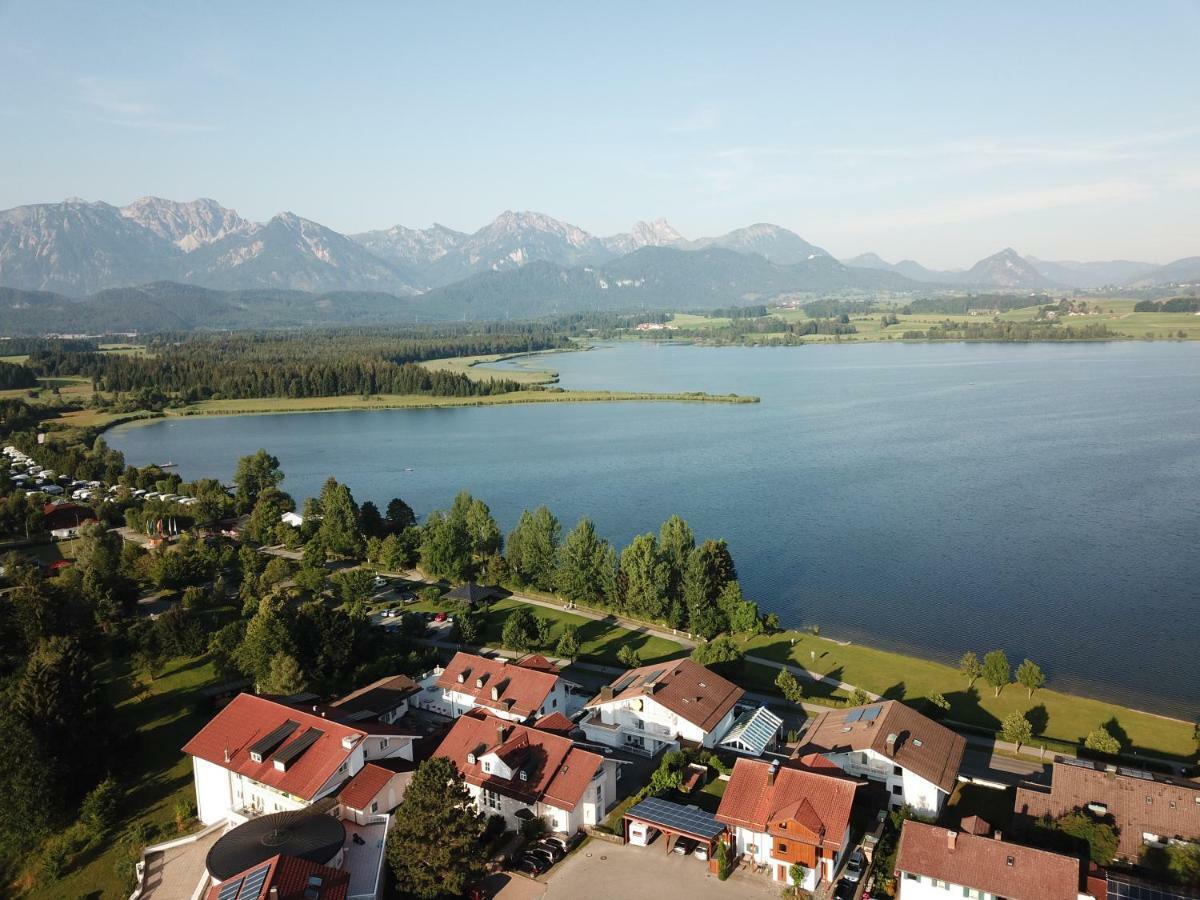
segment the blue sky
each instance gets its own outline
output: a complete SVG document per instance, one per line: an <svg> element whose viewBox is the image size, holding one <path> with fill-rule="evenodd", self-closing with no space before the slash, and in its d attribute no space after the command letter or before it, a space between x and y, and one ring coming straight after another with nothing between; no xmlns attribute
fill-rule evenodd
<svg viewBox="0 0 1200 900"><path fill-rule="evenodd" d="M346 232L434 222L473 231L504 209L537 209L602 235L626 229L636 219L666 218L690 238L757 222L778 222L842 257L869 250L940 266L964 266L1005 246L1048 259L1134 258L1161 261L1200 253L1200 72L1195 63L1200 27L1200 3L926 4L594 4L66 3L0 3L0 208L75 195L122 204L149 193L181 200L208 195L256 220L287 209Z"/></svg>

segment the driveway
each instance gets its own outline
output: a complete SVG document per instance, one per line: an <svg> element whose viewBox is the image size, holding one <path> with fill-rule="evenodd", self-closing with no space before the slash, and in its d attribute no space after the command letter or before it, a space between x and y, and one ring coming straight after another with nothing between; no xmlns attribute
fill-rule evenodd
<svg viewBox="0 0 1200 900"><path fill-rule="evenodd" d="M652 898L656 900L728 900L741 897L749 898L778 897L780 888L764 876L758 876L739 868L724 882L709 874L707 863L697 859L665 852L661 839L646 847L614 844L592 839L548 873L544 900L612 900L616 898ZM508 895L502 892L499 896L507 900Z"/></svg>

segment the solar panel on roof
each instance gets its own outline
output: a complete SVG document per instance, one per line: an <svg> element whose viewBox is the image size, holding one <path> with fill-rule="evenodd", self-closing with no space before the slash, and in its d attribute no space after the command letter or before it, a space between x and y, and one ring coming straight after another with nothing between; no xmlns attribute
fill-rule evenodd
<svg viewBox="0 0 1200 900"><path fill-rule="evenodd" d="M242 886L244 879L238 878L226 882L221 885L218 894L218 900L234 900Z"/></svg>
<svg viewBox="0 0 1200 900"><path fill-rule="evenodd" d="M259 867L246 876L243 887L238 895L238 900L256 900L260 895L268 873L270 868L269 864Z"/></svg>
<svg viewBox="0 0 1200 900"><path fill-rule="evenodd" d="M301 754L315 743L325 732L314 727L310 727L299 737L274 755L273 759L277 766L282 766L285 771Z"/></svg>
<svg viewBox="0 0 1200 900"><path fill-rule="evenodd" d="M716 820L711 813L658 798L649 798L640 802L627 812L626 816L639 819L666 829L677 831L711 840L715 838L725 830L725 826Z"/></svg>
<svg viewBox="0 0 1200 900"><path fill-rule="evenodd" d="M260 763L299 727L299 723L293 720L288 719L250 746L249 754L253 760Z"/></svg>
<svg viewBox="0 0 1200 900"><path fill-rule="evenodd" d="M613 689L615 693L620 693L630 686L636 676L632 675L627 675L615 684Z"/></svg>
<svg viewBox="0 0 1200 900"><path fill-rule="evenodd" d="M844 724L851 724L860 720L863 716L864 710L860 708L854 708L846 716L844 720Z"/></svg>
<svg viewBox="0 0 1200 900"><path fill-rule="evenodd" d="M644 683L650 683L654 682L665 673L666 669L660 669L652 672L644 678Z"/></svg>
<svg viewBox="0 0 1200 900"><path fill-rule="evenodd" d="M1110 872L1108 876L1107 889L1107 900L1195 900L1200 897L1200 893L1185 888L1146 882Z"/></svg>
<svg viewBox="0 0 1200 900"><path fill-rule="evenodd" d="M865 709L862 714L862 721L873 721L878 717L881 711L881 706L873 706Z"/></svg>

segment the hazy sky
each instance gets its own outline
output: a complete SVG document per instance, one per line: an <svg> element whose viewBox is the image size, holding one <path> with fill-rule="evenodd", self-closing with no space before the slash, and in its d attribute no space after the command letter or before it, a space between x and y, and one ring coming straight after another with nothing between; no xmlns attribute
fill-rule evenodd
<svg viewBox="0 0 1200 900"><path fill-rule="evenodd" d="M865 251L959 267L1008 245L1041 258L1135 258L1161 262L1200 252L1200 2L1122 3L867 4L523 3L446 4L31 2L0 2L0 207L79 196L122 204L147 193L182 200L208 195L256 220L287 209L345 232L434 222L473 231L504 209L536 209L603 235L628 228L634 220L665 217L690 238L763 220L785 225L841 257Z"/></svg>

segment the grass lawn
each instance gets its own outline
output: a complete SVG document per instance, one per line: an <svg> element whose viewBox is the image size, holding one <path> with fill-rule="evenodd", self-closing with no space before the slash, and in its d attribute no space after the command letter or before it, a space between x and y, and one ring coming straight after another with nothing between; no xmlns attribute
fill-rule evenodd
<svg viewBox="0 0 1200 900"><path fill-rule="evenodd" d="M780 694L775 682L780 670L752 661L745 661L736 679L740 686L751 691L776 695ZM815 682L807 680L800 680L804 690L804 700L808 702L838 706L843 704L848 698L848 694L824 682Z"/></svg>
<svg viewBox="0 0 1200 900"><path fill-rule="evenodd" d="M564 626L569 624L577 627L581 651L579 658L611 665L620 665L616 655L624 645L634 647L645 664L681 656L685 651L678 643L652 635L636 632L608 622L590 619L567 612L524 603L508 598L493 603L483 615L483 634L485 642L499 646L504 621L512 610L522 606L531 610L535 617L552 621L551 636L552 642L556 642Z"/></svg>
<svg viewBox="0 0 1200 900"><path fill-rule="evenodd" d="M726 327L733 321L727 317L715 317L693 314L675 313L667 324L672 325L684 330L705 330ZM653 335L654 331L649 333Z"/></svg>
<svg viewBox="0 0 1200 900"><path fill-rule="evenodd" d="M550 370L537 367L534 359L538 354L525 355L521 353L515 357L510 354L487 354L482 355L446 358L426 361L420 364L432 370L445 371L465 375L475 381L484 381L492 379L506 379L525 384L541 384L557 382L557 373ZM523 361L516 363L521 368L496 369L488 364L519 357Z"/></svg>
<svg viewBox="0 0 1200 900"><path fill-rule="evenodd" d="M748 653L777 661L789 661L892 699L916 700L940 692L950 701L949 719L996 732L1005 716L1014 711L1026 712L1035 726L1035 735L1076 745L1081 744L1089 732L1103 725L1123 741L1126 751L1185 760L1196 758L1191 724L1097 700L1041 689L1028 699L1025 689L1010 683L997 698L989 686L979 681L970 692L956 669L940 663L857 644L843 645L802 632L788 632L740 640ZM1039 744L1037 736L1030 746Z"/></svg>
<svg viewBox="0 0 1200 900"><path fill-rule="evenodd" d="M152 843L175 837L174 804L182 798L194 802L191 762L179 750L202 726L210 716L196 711L200 690L218 682L210 662L203 658L173 660L150 686L150 695L139 698L132 694L128 661L120 660L106 666L101 677L115 704L119 732L132 737L136 760L130 771L118 774L128 792L120 808L124 818L100 847L85 851L71 866L67 875L55 883L35 888L26 896L48 900L65 897L120 898L129 894L114 868L125 852L117 838L132 823L143 822L152 827Z"/></svg>

